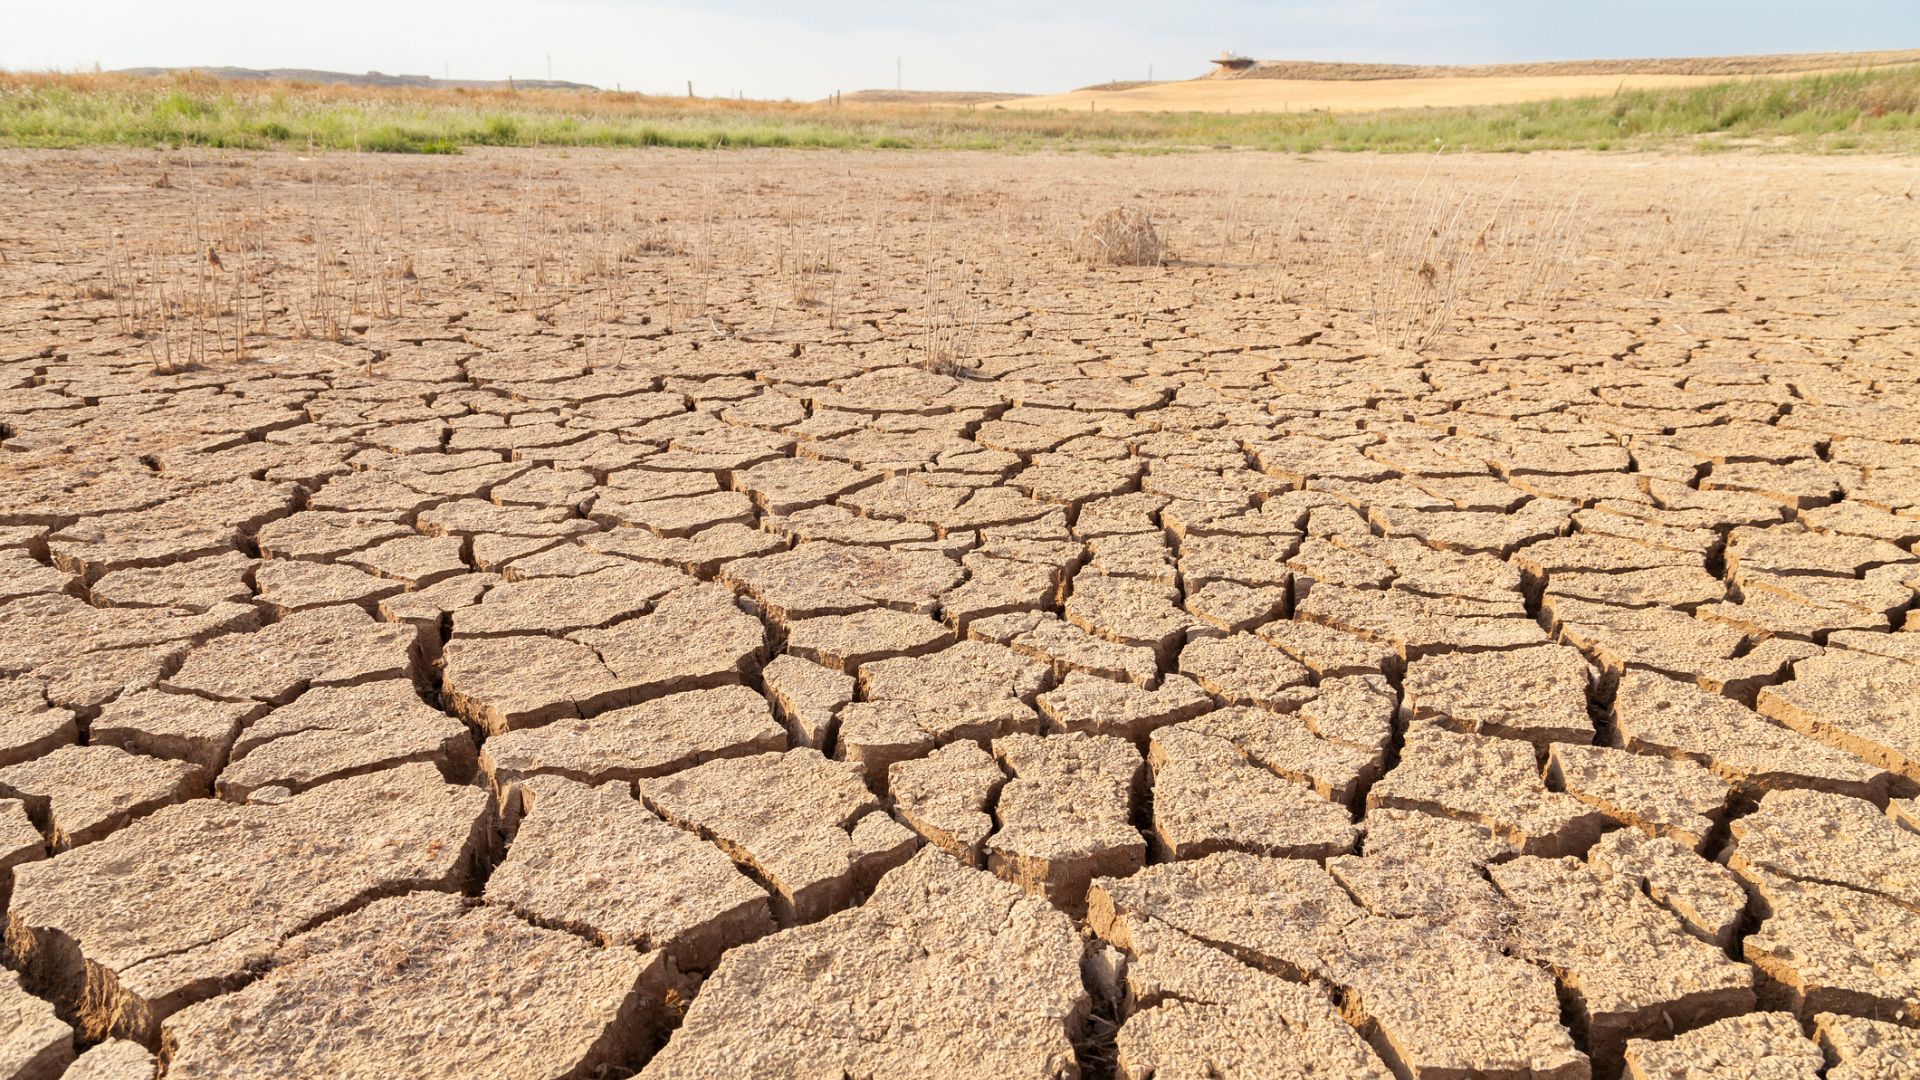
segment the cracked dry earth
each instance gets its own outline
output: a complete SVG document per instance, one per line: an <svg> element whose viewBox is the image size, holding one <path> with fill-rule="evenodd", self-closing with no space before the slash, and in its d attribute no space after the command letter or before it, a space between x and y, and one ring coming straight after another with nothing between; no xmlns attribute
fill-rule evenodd
<svg viewBox="0 0 1920 1080"><path fill-rule="evenodd" d="M1910 165L1868 159L1552 157L1423 161L525 153L438 160L9 154L0 249L0 815L0 1077L957 1077L1882 1078L1920 1075L1920 293ZM1380 282L1458 274L1488 233L1428 267L1353 241L1363 221L1419 237L1435 192L1492 214L1494 238L1432 336L1404 349L1408 308L1379 311ZM1161 217L1176 262L1146 270L1079 266L1062 237L1081 213L1138 201ZM226 280L247 353L154 308ZM340 341L301 337L334 308Z"/></svg>

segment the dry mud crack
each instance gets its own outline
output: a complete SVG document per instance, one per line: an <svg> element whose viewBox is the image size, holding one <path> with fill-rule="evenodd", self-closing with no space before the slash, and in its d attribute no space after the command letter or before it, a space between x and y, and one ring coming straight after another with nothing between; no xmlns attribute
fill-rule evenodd
<svg viewBox="0 0 1920 1080"><path fill-rule="evenodd" d="M449 160L8 152L0 274L0 1080L105 1077L1412 1077L1421 1080L1920 1077L1920 219L1898 164L1867 158L1302 160L476 153ZM1080 212L1140 199L1168 226L1166 266L1090 269L1070 254Z"/></svg>

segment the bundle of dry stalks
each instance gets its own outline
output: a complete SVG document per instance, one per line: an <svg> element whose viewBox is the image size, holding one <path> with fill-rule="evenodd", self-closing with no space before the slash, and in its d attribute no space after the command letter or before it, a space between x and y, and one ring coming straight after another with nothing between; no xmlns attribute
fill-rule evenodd
<svg viewBox="0 0 1920 1080"><path fill-rule="evenodd" d="M1129 207L1120 207L1109 211L1085 226L1075 242L1075 257L1080 261L1093 264L1140 266L1161 264L1166 256L1164 240L1147 210Z"/></svg>

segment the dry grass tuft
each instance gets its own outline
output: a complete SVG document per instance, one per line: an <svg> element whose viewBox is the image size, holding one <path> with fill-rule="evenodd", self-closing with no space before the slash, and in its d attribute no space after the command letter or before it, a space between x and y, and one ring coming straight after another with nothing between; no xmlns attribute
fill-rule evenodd
<svg viewBox="0 0 1920 1080"><path fill-rule="evenodd" d="M1107 212L1083 228L1075 244L1075 256L1080 261L1093 264L1139 266L1159 266L1167 256L1164 241L1149 212L1134 207L1120 207Z"/></svg>

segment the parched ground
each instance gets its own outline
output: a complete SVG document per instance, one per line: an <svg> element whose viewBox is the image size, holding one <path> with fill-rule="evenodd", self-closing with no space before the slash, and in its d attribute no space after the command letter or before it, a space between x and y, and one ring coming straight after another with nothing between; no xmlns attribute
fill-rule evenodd
<svg viewBox="0 0 1920 1080"><path fill-rule="evenodd" d="M1545 156L1508 159L477 153L447 160L116 152L0 155L0 904L0 1077L1073 1077L1899 1077L1920 1071L1920 222L1909 161ZM1145 211L1166 237L1164 266L1109 267L1087 223L1116 206Z"/></svg>

